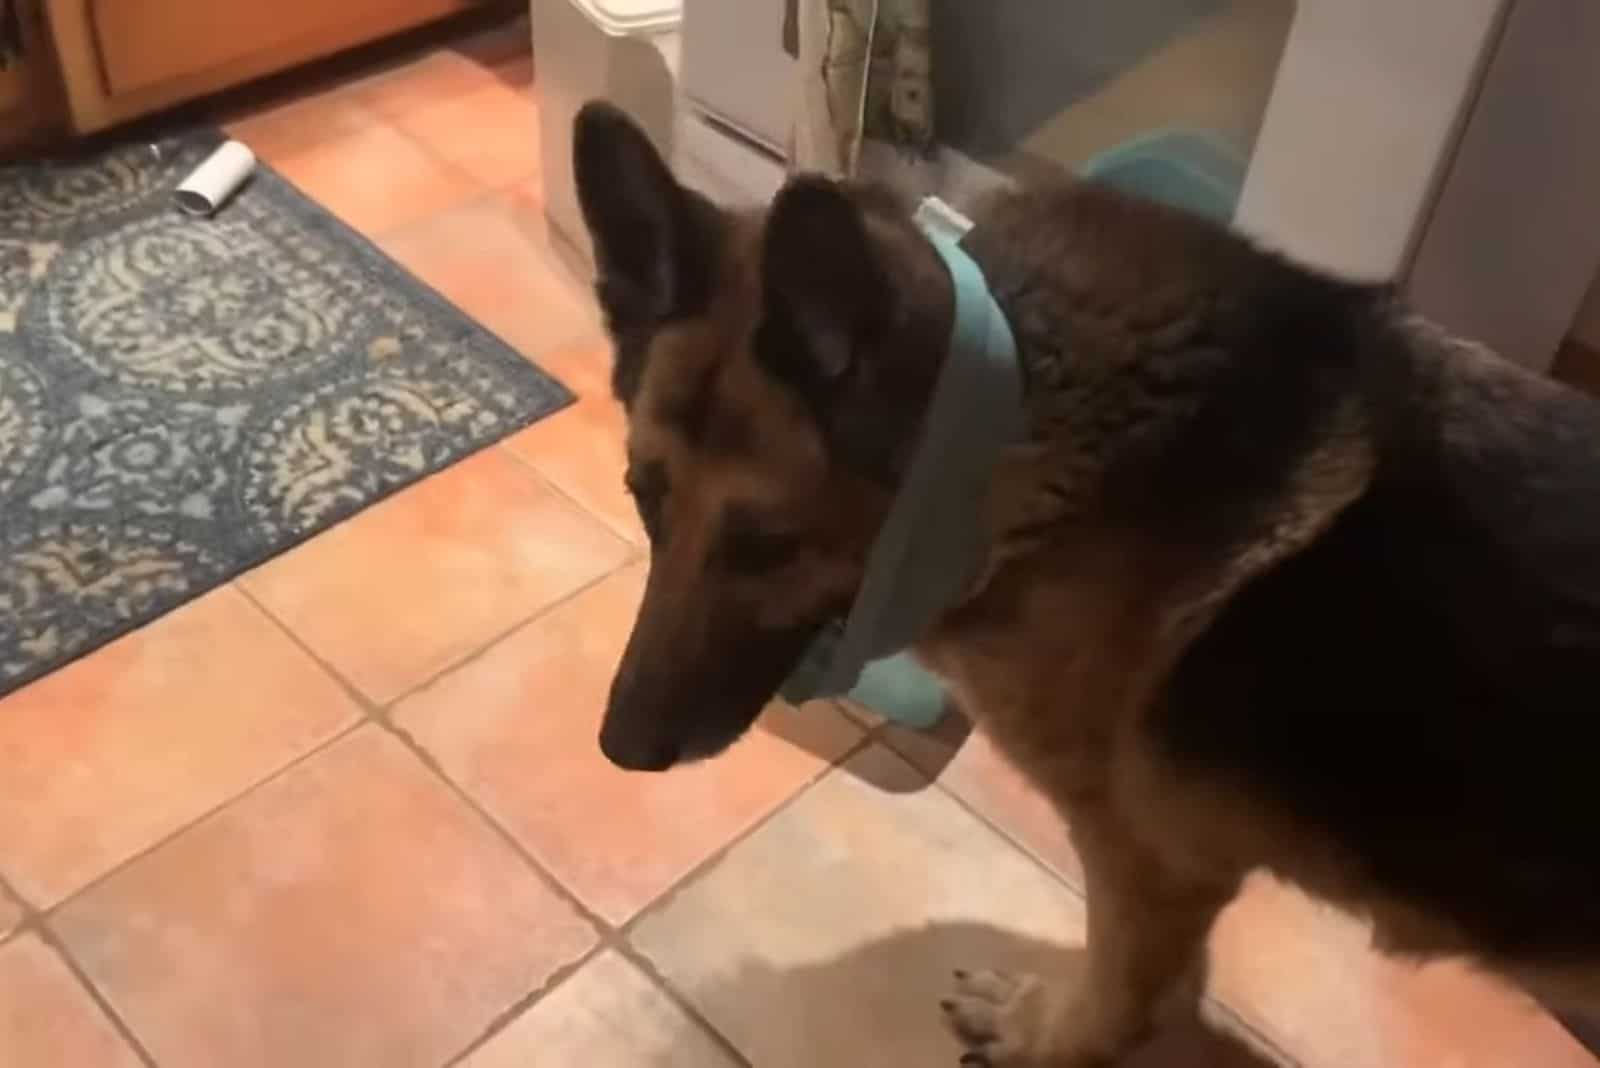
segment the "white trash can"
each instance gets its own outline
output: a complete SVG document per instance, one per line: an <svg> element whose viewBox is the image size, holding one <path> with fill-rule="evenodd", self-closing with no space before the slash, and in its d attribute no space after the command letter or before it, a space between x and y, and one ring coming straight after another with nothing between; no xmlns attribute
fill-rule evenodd
<svg viewBox="0 0 1600 1068"><path fill-rule="evenodd" d="M592 250L579 207L572 167L572 124L581 106L591 99L604 98L631 115L669 160L672 156L682 0L531 0L531 26L540 116L541 149L547 216L561 245L578 255L580 269L592 273Z"/></svg>

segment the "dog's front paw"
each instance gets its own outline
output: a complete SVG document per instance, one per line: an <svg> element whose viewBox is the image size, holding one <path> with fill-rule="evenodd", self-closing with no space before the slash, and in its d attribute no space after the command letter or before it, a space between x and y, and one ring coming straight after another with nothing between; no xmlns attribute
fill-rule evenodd
<svg viewBox="0 0 1600 1068"><path fill-rule="evenodd" d="M1073 1040L1071 994L1032 976L1010 976L994 972L957 972L953 994L940 1002L946 1020L966 1050L959 1063L966 1068L1102 1068L1112 1062L1110 1056Z"/></svg>

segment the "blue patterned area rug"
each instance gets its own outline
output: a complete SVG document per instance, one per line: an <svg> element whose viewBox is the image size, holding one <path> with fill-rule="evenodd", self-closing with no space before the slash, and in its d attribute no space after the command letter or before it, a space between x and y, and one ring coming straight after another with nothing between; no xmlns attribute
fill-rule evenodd
<svg viewBox="0 0 1600 1068"><path fill-rule="evenodd" d="M80 162L0 167L0 694L17 687L150 620L384 497L570 402L566 390L265 168L212 220L191 220L172 209L171 190L216 141L214 133L119 148Z"/></svg>

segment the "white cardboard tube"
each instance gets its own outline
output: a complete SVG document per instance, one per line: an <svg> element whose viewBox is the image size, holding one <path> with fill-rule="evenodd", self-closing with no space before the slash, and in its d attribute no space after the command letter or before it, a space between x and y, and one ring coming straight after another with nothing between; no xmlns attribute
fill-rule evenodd
<svg viewBox="0 0 1600 1068"><path fill-rule="evenodd" d="M230 140L222 144L179 185L174 195L178 208L187 214L194 216L209 216L219 209L240 187L255 169L256 156L247 146L238 141Z"/></svg>

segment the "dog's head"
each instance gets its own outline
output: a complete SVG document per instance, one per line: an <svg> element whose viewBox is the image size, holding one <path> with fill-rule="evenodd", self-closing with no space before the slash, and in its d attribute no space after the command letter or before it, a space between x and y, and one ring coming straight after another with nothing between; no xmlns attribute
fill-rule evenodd
<svg viewBox="0 0 1600 1068"><path fill-rule="evenodd" d="M823 625L847 612L861 580L864 561L917 433L950 329L949 276L902 206L883 192L811 178L795 179L764 210L730 214L679 184L642 132L612 107L591 103L576 120L574 162L580 200L596 251L598 293L615 346L614 390L628 412L628 482L651 542L651 567L643 602L613 686L601 736L602 751L624 769L657 770L719 752L748 730Z"/></svg>

